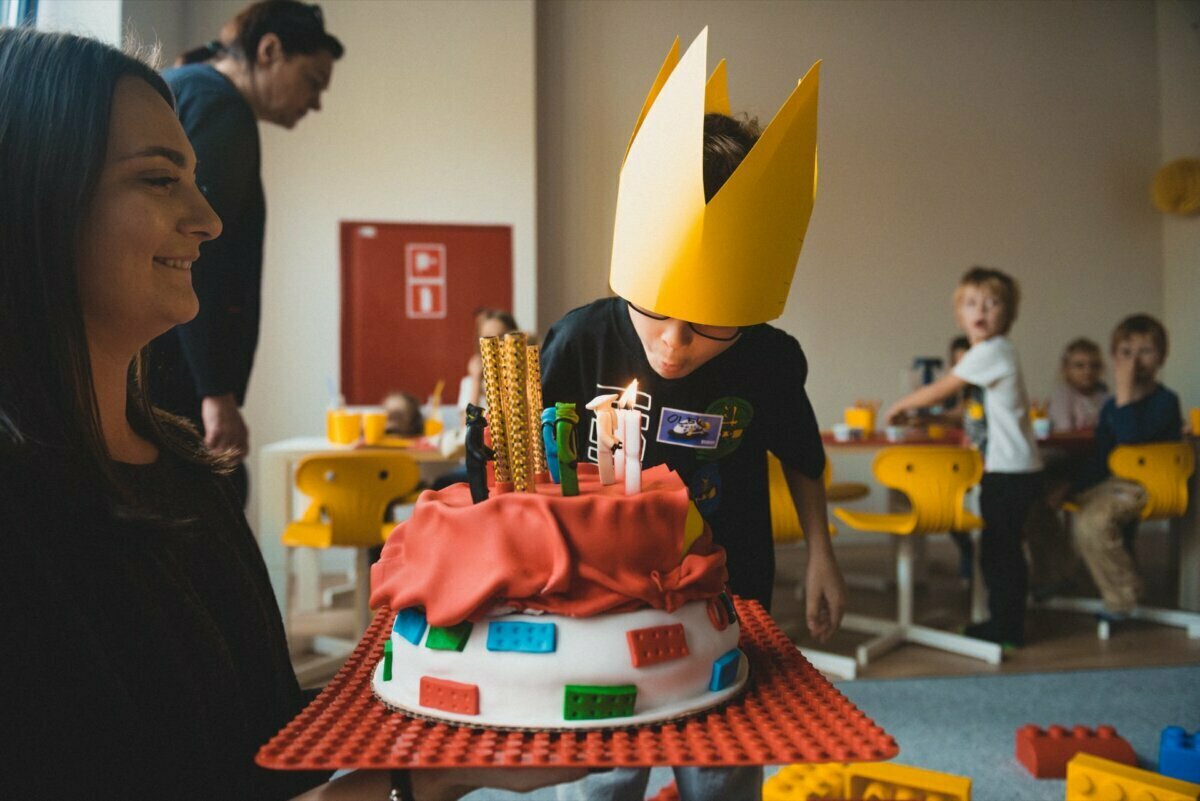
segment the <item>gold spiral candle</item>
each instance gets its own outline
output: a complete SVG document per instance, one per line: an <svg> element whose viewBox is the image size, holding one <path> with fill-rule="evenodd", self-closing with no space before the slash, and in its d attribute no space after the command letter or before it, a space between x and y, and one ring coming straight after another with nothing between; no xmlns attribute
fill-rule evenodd
<svg viewBox="0 0 1200 801"><path fill-rule="evenodd" d="M540 368L540 347L531 344L527 349L527 389L529 433L529 454L532 476L546 472L547 468L541 433L541 416L543 405Z"/></svg>
<svg viewBox="0 0 1200 801"><path fill-rule="evenodd" d="M526 356L526 336L518 332L506 334L503 339L501 365L506 417L506 430L510 472L514 490L518 492L533 489L528 454L529 423L528 416Z"/></svg>
<svg viewBox="0 0 1200 801"><path fill-rule="evenodd" d="M510 481L510 477L506 430L506 420L501 371L501 343L497 337L488 337L479 339L483 371L483 378L487 409L486 417L491 435L492 448L495 452L495 478L497 483Z"/></svg>

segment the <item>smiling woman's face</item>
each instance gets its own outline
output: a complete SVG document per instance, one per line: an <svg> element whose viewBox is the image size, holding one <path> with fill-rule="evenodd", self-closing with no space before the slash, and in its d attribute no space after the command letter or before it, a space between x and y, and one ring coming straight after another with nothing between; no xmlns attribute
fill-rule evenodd
<svg viewBox="0 0 1200 801"><path fill-rule="evenodd" d="M191 264L198 258L200 244L219 235L222 224L195 184L195 155L171 107L149 84L131 76L119 80L113 97L105 163L81 229L78 257L80 295L89 342L133 353L156 336L195 316L199 305L191 283Z"/></svg>

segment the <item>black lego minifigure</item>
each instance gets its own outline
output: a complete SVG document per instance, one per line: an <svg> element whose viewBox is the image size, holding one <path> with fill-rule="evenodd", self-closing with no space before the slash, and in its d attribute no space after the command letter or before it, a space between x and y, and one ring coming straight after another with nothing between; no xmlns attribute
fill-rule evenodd
<svg viewBox="0 0 1200 801"><path fill-rule="evenodd" d="M465 413L467 430L465 439L466 463L470 490L473 503L479 503L488 499L489 493L487 482L487 462L495 459L495 451L484 443L484 432L487 422L483 414L483 409L473 404L468 404Z"/></svg>

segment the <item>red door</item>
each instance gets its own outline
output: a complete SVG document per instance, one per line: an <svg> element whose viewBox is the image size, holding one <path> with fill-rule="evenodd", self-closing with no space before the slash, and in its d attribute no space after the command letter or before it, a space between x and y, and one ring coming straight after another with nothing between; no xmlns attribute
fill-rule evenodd
<svg viewBox="0 0 1200 801"><path fill-rule="evenodd" d="M513 298L511 228L507 226L413 224L342 221L341 226L341 387L348 404L378 404L389 391L408 391L424 402L439 380L445 380L444 403L455 402L459 380L475 347L474 316L478 308L493 307L511 311Z"/></svg>

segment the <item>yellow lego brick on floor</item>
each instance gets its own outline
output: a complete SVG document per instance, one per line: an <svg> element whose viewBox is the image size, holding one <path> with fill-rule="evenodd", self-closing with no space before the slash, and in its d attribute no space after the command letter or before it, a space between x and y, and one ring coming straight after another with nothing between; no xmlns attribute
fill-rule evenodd
<svg viewBox="0 0 1200 801"><path fill-rule="evenodd" d="M1149 771L1136 768L1088 754L1080 753L1071 759L1067 764L1066 801L1197 801L1200 797L1200 785L1168 777Z"/></svg>
<svg viewBox="0 0 1200 801"><path fill-rule="evenodd" d="M844 787L844 771L846 766L841 763L828 763L824 764L792 764L784 767L764 783L762 797L763 801L841 801L845 798Z"/></svg>
<svg viewBox="0 0 1200 801"><path fill-rule="evenodd" d="M858 801L881 801L888 798L897 801L970 801L971 782L970 778L910 766L885 763L854 763L847 766L844 789L846 797Z"/></svg>

